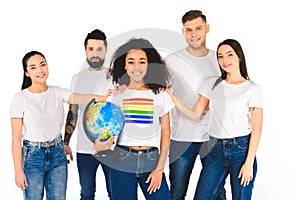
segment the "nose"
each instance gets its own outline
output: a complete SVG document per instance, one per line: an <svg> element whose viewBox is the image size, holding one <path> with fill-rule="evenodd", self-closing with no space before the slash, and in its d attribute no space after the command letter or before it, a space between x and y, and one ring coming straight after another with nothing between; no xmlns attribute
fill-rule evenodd
<svg viewBox="0 0 300 200"><path fill-rule="evenodd" d="M42 71L42 67L40 66L38 66L37 69L38 72L41 72Z"/></svg>
<svg viewBox="0 0 300 200"><path fill-rule="evenodd" d="M225 64L226 62L226 58L224 56L221 60L221 62Z"/></svg>
<svg viewBox="0 0 300 200"><path fill-rule="evenodd" d="M196 30L192 30L192 36L196 36L197 35L197 31Z"/></svg>
<svg viewBox="0 0 300 200"><path fill-rule="evenodd" d="M97 50L93 50L92 52L92 56L95 57L97 56Z"/></svg>

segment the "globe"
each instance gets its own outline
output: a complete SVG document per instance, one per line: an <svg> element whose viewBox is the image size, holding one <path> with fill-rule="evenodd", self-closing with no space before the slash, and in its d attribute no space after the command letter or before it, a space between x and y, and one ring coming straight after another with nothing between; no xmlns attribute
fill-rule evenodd
<svg viewBox="0 0 300 200"><path fill-rule="evenodd" d="M83 116L83 124L84 130L88 138L93 142L100 136L100 140L105 140L112 136L119 136L123 129L125 120L122 111L119 107L114 104L110 102L95 102L93 98L86 107Z"/></svg>

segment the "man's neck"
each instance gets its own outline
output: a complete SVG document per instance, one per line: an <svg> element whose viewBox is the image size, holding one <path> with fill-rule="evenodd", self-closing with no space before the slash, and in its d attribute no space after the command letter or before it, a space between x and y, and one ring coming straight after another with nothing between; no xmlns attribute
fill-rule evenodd
<svg viewBox="0 0 300 200"><path fill-rule="evenodd" d="M90 72L91 71L99 71L105 68L103 67L105 66L101 66L101 67L94 68L90 67L88 68Z"/></svg>
<svg viewBox="0 0 300 200"><path fill-rule="evenodd" d="M207 55L208 55L209 51L206 47L193 48L188 46L186 49L187 52L192 55L196 57L203 57Z"/></svg>

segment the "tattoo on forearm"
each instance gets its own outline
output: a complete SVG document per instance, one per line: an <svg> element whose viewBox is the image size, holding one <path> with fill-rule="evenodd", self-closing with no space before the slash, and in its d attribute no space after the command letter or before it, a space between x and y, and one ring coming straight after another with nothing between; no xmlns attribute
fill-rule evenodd
<svg viewBox="0 0 300 200"><path fill-rule="evenodd" d="M69 110L67 116L65 128L64 143L65 144L69 144L72 134L74 131L77 123L78 113L78 105L74 104L72 104L69 106Z"/></svg>

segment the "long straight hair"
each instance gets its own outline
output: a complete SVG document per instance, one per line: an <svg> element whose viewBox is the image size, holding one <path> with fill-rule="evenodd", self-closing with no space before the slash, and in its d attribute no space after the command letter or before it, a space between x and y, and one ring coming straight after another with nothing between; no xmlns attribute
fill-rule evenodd
<svg viewBox="0 0 300 200"><path fill-rule="evenodd" d="M21 88L21 90L25 89L32 85L32 81L31 78L26 75L27 69L27 63L30 58L35 55L39 55L43 57L46 60L44 55L40 52L36 51L31 51L27 53L26 53L23 58L22 60L23 70L23 82Z"/></svg>
<svg viewBox="0 0 300 200"><path fill-rule="evenodd" d="M246 79L246 80L250 80L249 76L248 75L246 63L245 56L242 48L239 42L233 39L226 39L218 45L216 53L217 54L216 56L218 57L219 48L223 45L229 45L234 51L237 55L240 61L239 64L240 74L241 72L242 77ZM227 76L227 72L221 68L220 63L219 66L221 73L221 77L217 79L213 87L213 89L223 80L225 80Z"/></svg>

